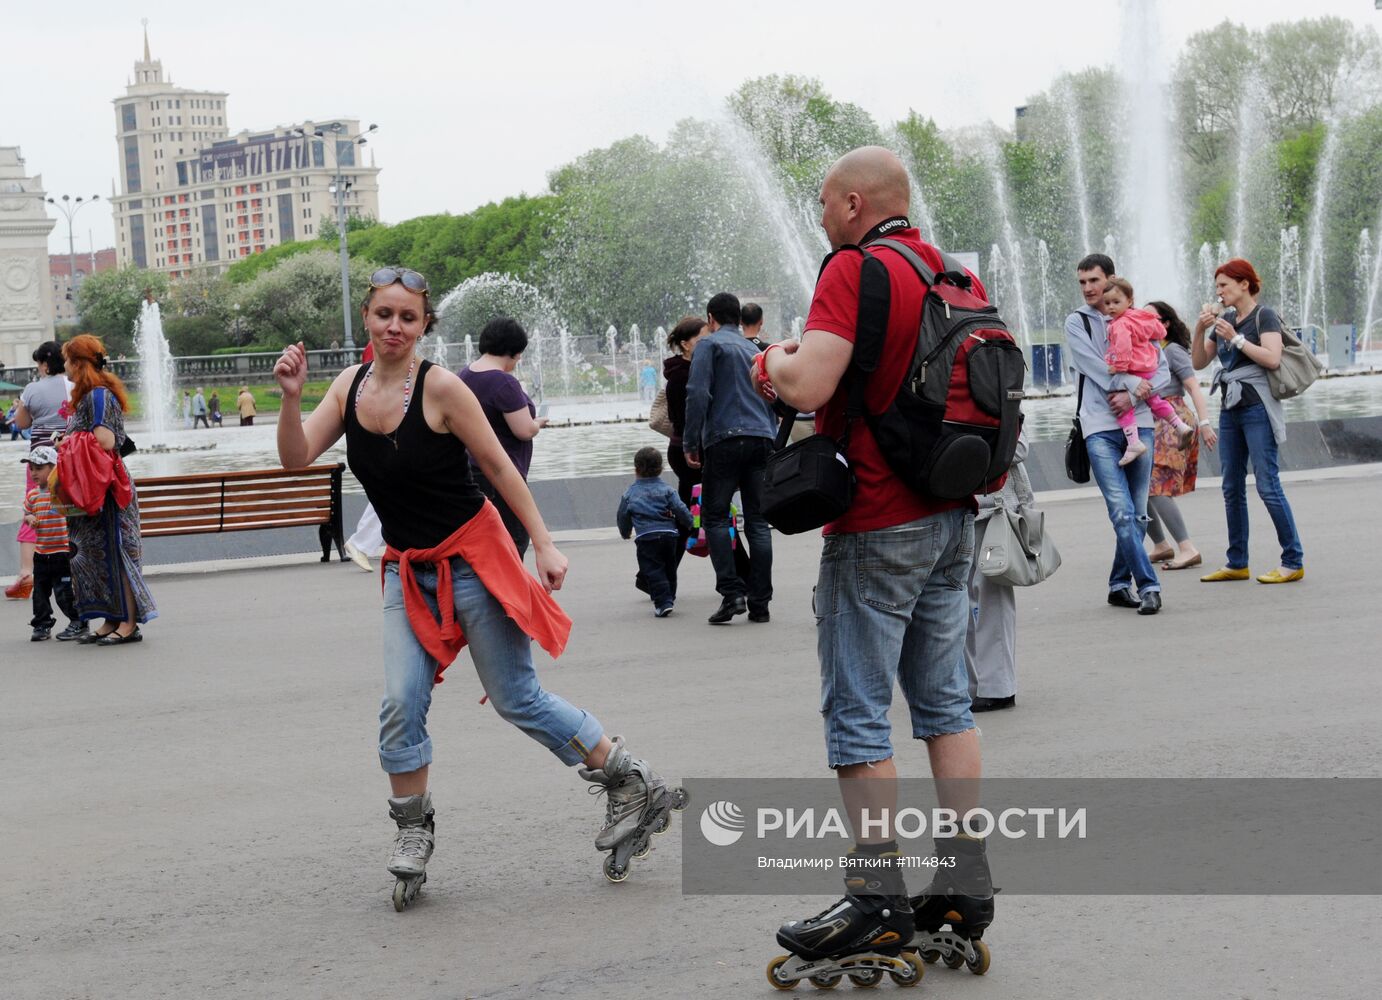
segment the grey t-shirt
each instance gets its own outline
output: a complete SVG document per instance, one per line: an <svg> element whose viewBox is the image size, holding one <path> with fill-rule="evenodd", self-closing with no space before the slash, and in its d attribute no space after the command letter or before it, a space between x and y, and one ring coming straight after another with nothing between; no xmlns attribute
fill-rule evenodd
<svg viewBox="0 0 1382 1000"><path fill-rule="evenodd" d="M70 397L71 384L65 375L52 375L43 377L26 385L21 394L21 401L31 417L31 448L50 443L53 435L66 428L66 417L59 414L63 405Z"/></svg>
<svg viewBox="0 0 1382 1000"><path fill-rule="evenodd" d="M1164 346L1164 353L1168 366L1169 378L1155 388L1155 393L1165 399L1180 397L1185 394L1184 382L1188 378L1194 377L1195 372L1190 355L1185 349L1174 343L1167 342Z"/></svg>

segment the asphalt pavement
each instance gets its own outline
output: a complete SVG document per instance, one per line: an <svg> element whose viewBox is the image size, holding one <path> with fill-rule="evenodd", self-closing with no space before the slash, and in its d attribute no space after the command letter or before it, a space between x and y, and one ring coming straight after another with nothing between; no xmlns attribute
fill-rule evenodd
<svg viewBox="0 0 1382 1000"><path fill-rule="evenodd" d="M381 682L378 580L347 563L190 565L150 577L160 613L142 644L108 649L28 640L27 604L4 605L0 705L0 995L7 998L777 997L762 976L779 922L820 910L829 896L683 896L680 827L699 813L694 803L623 885L606 884L592 841L604 808L578 777L483 706L467 653L450 669L432 704L437 847L421 899L401 915L390 904L388 792L374 749ZM1019 706L980 717L987 774L1014 777L1382 777L1382 671L1377 670L1377 518L1382 469L1366 467L1297 475L1287 485L1306 549L1307 580L1290 586L1200 585L1195 572L1164 573L1165 611L1146 618L1104 604L1112 535L1101 502L1086 492L1046 495L1047 523L1065 559L1053 580L1019 594ZM811 596L820 539L776 536L772 622L712 628L704 620L718 603L707 561L687 558L675 615L659 621L633 585L634 546L590 532L566 540L572 572L559 598L576 623L568 652L557 664L537 653L544 685L591 711L666 777L826 777ZM1273 896L1273 873L1265 870L1256 896L999 896L986 977L931 966L917 995L952 998L1373 998L1382 979L1382 904L1376 896ZM1182 505L1209 568L1220 564L1226 535L1218 490L1201 489ZM1253 570L1275 566L1274 538L1263 506L1251 497ZM905 775L925 775L924 747L899 738L896 759ZM905 711L894 705L895 732L906 733Z"/></svg>

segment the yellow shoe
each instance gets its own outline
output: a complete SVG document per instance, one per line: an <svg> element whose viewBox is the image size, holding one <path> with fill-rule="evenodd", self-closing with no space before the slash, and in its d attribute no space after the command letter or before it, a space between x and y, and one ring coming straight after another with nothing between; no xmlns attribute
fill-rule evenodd
<svg viewBox="0 0 1382 1000"><path fill-rule="evenodd" d="M1303 568L1283 572L1278 568L1257 577L1258 582L1264 584L1280 584L1298 581L1304 579L1304 572Z"/></svg>
<svg viewBox="0 0 1382 1000"><path fill-rule="evenodd" d="M1199 578L1201 582L1216 582L1248 580L1250 576L1250 571L1247 567L1239 568L1225 567Z"/></svg>

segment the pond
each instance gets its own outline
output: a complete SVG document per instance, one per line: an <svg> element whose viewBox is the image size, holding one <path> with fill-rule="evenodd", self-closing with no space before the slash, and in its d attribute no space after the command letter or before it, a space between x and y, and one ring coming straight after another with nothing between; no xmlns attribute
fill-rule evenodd
<svg viewBox="0 0 1382 1000"><path fill-rule="evenodd" d="M548 415L553 423L536 438L530 480L545 480L613 474L632 474L632 454L643 445L652 445L665 452L667 440L645 424L649 404L631 396L626 398L600 398L551 403ZM129 470L136 477L277 467L276 426L270 421L246 429L233 425L233 416L222 429L174 430L169 436L170 451L161 454L142 449L128 459ZM1285 403L1288 422L1382 414L1382 374L1327 378L1316 383L1307 394ZM1062 439L1068 432L1074 408L1073 393L1030 399L1024 405L1029 431L1034 440ZM25 467L19 460L27 451L26 441L0 441L0 522L12 522L20 518ZM339 442L322 457L321 462L344 461L344 441ZM361 492L358 482L347 471L344 487L347 492ZM142 425L134 421L129 429L137 442L144 443Z"/></svg>

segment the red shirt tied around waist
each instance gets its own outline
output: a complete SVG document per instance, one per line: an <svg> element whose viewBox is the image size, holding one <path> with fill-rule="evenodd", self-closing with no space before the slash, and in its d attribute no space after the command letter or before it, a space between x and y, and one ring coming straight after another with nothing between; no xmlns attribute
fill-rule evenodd
<svg viewBox="0 0 1382 1000"><path fill-rule="evenodd" d="M852 426L846 454L856 478L855 496L847 514L824 527L825 534L871 531L896 526L947 510L968 506L971 501L934 499L915 493L896 476L874 440L865 420L859 419ZM917 344L925 287L909 263L895 252L882 247L872 252L887 268L891 286L891 307L883 350L877 368L865 388L865 406L870 413L880 412L891 403L903 381ZM809 330L828 332L855 344L862 254L847 250L832 257L819 278L804 328ZM845 431L844 414L848 398L848 379L843 378L827 405L816 413L816 431L839 439ZM886 234L914 249L935 272L946 270L939 251L923 241L915 226ZM987 300L984 288L975 277L973 293Z"/></svg>
<svg viewBox="0 0 1382 1000"><path fill-rule="evenodd" d="M430 549L398 550L388 545L381 566L381 585L385 566L392 561L398 563L407 617L420 644L437 662L435 683L441 683L443 674L467 642L455 615L450 560L458 555L469 564L489 592L501 605L508 616L555 659L564 651L573 622L521 562L495 506L486 500L478 513L440 544ZM441 619L434 616L413 571L417 563L431 564L437 573L436 598Z"/></svg>

